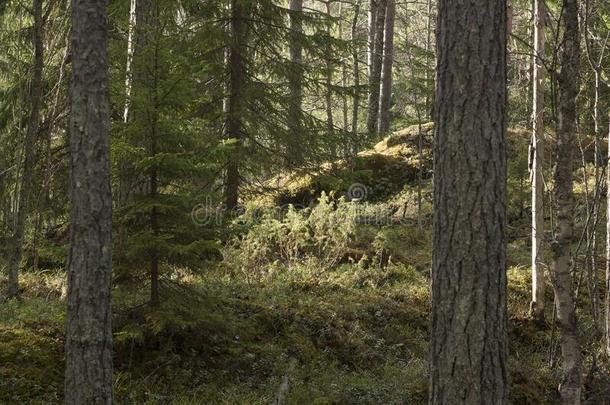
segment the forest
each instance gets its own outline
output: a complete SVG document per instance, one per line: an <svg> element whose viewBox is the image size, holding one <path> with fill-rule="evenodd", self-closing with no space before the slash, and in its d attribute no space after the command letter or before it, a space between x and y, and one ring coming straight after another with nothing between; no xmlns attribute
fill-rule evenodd
<svg viewBox="0 0 610 405"><path fill-rule="evenodd" d="M0 404L278 404L610 404L610 1L599 0L0 0Z"/></svg>

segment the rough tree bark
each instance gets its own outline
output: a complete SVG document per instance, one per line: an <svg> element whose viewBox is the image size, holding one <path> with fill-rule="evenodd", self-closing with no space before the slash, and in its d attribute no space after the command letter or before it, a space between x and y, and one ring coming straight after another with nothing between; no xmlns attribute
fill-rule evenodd
<svg viewBox="0 0 610 405"><path fill-rule="evenodd" d="M384 36L384 31L385 19L387 0L378 0L377 3L375 27L374 45L370 63L369 87L368 102L367 127L368 136L372 137L377 134L379 108L381 75L383 60Z"/></svg>
<svg viewBox="0 0 610 405"><path fill-rule="evenodd" d="M430 389L430 404L502 404L507 402L507 390L506 225L506 1L467 0L463 1L440 0L438 4L437 59L436 122L434 205L434 241L432 275L432 309Z"/></svg>
<svg viewBox="0 0 610 405"><path fill-rule="evenodd" d="M577 0L563 0L562 26L565 32L560 52L561 68L558 79L559 107L554 176L554 196L556 207L556 222L552 244L553 256L553 268L551 274L551 279L554 289L558 328L560 332L564 374L560 388L562 404L580 404L581 384L581 351L578 335L571 272L571 246L573 235L574 210L573 193L573 166L572 157L576 127L576 101L579 85L580 44Z"/></svg>
<svg viewBox="0 0 610 405"><path fill-rule="evenodd" d="M384 42L383 59L381 78L380 100L379 115L378 131L380 135L384 135L390 130L390 114L392 90L392 81L394 50L394 29L396 6L396 0L387 0L384 33Z"/></svg>
<svg viewBox="0 0 610 405"><path fill-rule="evenodd" d="M19 293L19 267L22 261L25 225L26 219L29 209L32 191L32 183L34 168L34 149L40 125L40 110L42 98L43 76L43 27L42 0L33 0L32 6L34 21L33 39L34 55L33 73L29 91L30 109L27 128L23 150L23 170L22 174L11 248L8 263L8 297L16 297Z"/></svg>
<svg viewBox="0 0 610 405"><path fill-rule="evenodd" d="M112 245L111 236L112 202L110 184L109 140L108 133L110 114L108 94L108 73L106 0L72 0L72 73L70 147L71 165L70 194L71 201L70 220L70 249L68 263L68 295L66 341L65 400L67 405L112 404L112 339L110 297L111 287L111 259Z"/></svg>
<svg viewBox="0 0 610 405"><path fill-rule="evenodd" d="M288 142L289 143L287 160L291 164L297 164L302 163L302 139L303 134L302 119L303 85L303 79L302 62L303 64L302 47L303 24L302 22L303 0L289 0L290 20L290 39L289 48L290 60L292 64L292 70L289 77L289 82L290 100L288 108L288 123L290 132Z"/></svg>
<svg viewBox="0 0 610 405"><path fill-rule="evenodd" d="M246 34L246 25L245 21L247 17L244 0L231 0L230 43L228 49L228 65L229 75L227 88L228 94L226 105L224 132L224 139L236 139L236 144L227 163L225 185L225 205L228 210L234 209L238 205L240 178L239 169L239 161L242 151L243 136L241 118L244 107L243 95L246 76L246 69L244 57Z"/></svg>
<svg viewBox="0 0 610 405"><path fill-rule="evenodd" d="M530 309L532 317L539 322L544 322L545 298L545 283L544 270L541 264L542 260L542 244L544 237L544 218L543 203L544 197L543 164L544 111L545 107L544 98L544 68L545 30L544 0L534 0L534 44L533 89L533 109L532 114L533 126L530 156L530 171L532 188L531 192L532 204L532 248L531 252L532 290L532 298Z"/></svg>

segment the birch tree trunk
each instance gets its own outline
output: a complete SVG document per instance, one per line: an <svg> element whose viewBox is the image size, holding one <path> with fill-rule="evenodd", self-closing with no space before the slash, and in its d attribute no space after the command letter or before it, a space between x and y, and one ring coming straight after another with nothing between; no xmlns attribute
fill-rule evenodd
<svg viewBox="0 0 610 405"><path fill-rule="evenodd" d="M369 0L368 23L368 39L367 43L368 47L367 52L367 64L369 78L371 76L374 57L375 41L376 25L377 21L378 1L380 0Z"/></svg>
<svg viewBox="0 0 610 405"><path fill-rule="evenodd" d="M42 98L43 76L43 25L42 0L33 0L32 8L34 19L33 41L34 55L34 64L29 96L30 104L30 110L23 151L24 160L15 221L11 248L8 263L8 297L17 297L19 293L19 268L22 260L26 220L29 210L32 191L32 183L34 168L34 150L40 124L40 110Z"/></svg>
<svg viewBox="0 0 610 405"><path fill-rule="evenodd" d="M384 42L383 61L381 79L381 87L379 115L378 131L379 135L384 135L390 130L390 115L392 91L392 80L394 52L394 29L396 6L396 0L387 0L387 4L385 20L384 35Z"/></svg>
<svg viewBox="0 0 610 405"><path fill-rule="evenodd" d="M506 5L505 1L468 0L462 1L440 0L438 4L436 117L434 161L434 240L432 272L432 316L430 358L430 404L506 404L508 391L507 372L506 243L506 54Z"/></svg>
<svg viewBox="0 0 610 405"><path fill-rule="evenodd" d="M128 123L131 104L131 98L133 78L133 62L135 46L135 36L137 21L137 6L138 0L130 0L130 12L129 25L127 49L126 71L125 76L125 102L123 116L124 123Z"/></svg>
<svg viewBox="0 0 610 405"><path fill-rule="evenodd" d="M577 323L571 273L571 246L573 235L574 209L573 196L573 170L572 155L574 147L574 138L576 131L576 101L579 85L580 44L577 0L563 0L562 23L564 27L564 36L561 49L561 69L558 80L559 108L557 139L555 158L556 163L554 173L556 216L555 235L552 243L553 257L553 266L551 277L555 294L555 302L558 328L561 335L561 345L563 360L563 378L559 389L563 404L579 404L581 392L581 348L578 338Z"/></svg>
<svg viewBox="0 0 610 405"><path fill-rule="evenodd" d="M532 298L530 309L532 317L539 322L544 322L545 298L545 283L544 270L542 266L542 250L544 235L544 213L543 209L544 193L543 168L544 111L545 107L544 98L544 53L545 45L544 0L534 0L534 47L533 92L533 110L532 114L533 126L530 160L531 181L532 187L531 193L532 201L532 248L531 255L532 277Z"/></svg>
<svg viewBox="0 0 610 405"><path fill-rule="evenodd" d="M110 110L108 95L108 73L106 0L72 0L72 76L70 140L71 171L70 188L71 205L70 216L70 249L68 263L68 294L66 340L65 399L67 405L94 404L112 404L112 340L110 294L111 290L112 214L112 202L110 184L109 136Z"/></svg>

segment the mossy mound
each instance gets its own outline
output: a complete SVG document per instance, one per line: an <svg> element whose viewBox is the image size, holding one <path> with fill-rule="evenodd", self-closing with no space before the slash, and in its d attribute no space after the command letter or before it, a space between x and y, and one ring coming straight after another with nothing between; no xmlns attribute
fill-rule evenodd
<svg viewBox="0 0 610 405"><path fill-rule="evenodd" d="M406 185L415 184L421 175L423 179L430 179L432 171L433 122L422 125L415 125L394 133L375 145L373 149L363 151L352 157L321 165L319 169L312 171L298 171L281 174L266 182L263 190L249 190L256 204L280 206L290 204L298 206L308 206L317 200L323 191L336 197L345 196L348 200L355 196L354 189L365 194L364 199L371 202L383 201L403 190ZM421 135L421 154L420 151L420 133Z"/></svg>
<svg viewBox="0 0 610 405"><path fill-rule="evenodd" d="M433 164L434 122L421 125L414 125L395 132L382 140L371 149L363 151L350 158L324 164L314 170L303 170L279 174L266 182L263 186L245 190L246 199L257 205L283 206L289 204L297 206L309 206L315 203L323 191L337 198L344 196L350 201L354 186L365 190L366 201L371 202L387 201L398 194L406 188L416 186L421 178L425 182L431 179ZM507 135L507 154L509 159L511 175L518 179L528 177L528 150L531 138L531 131L523 128L510 128ZM585 160L590 158L591 141L584 139ZM548 150L553 147L550 136L546 141Z"/></svg>

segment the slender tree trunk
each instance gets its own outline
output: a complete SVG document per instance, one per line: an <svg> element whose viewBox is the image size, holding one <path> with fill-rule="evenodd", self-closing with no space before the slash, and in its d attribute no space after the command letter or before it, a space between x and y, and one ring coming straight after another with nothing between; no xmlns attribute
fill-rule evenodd
<svg viewBox="0 0 610 405"><path fill-rule="evenodd" d="M378 0L377 4L374 45L371 61L369 80L368 111L367 120L367 130L369 137L377 135L380 94L381 75L383 60L384 36L384 29L386 9L387 0Z"/></svg>
<svg viewBox="0 0 610 405"><path fill-rule="evenodd" d="M530 307L530 311L533 318L540 322L544 322L545 298L545 283L544 270L542 266L542 244L544 237L544 213L543 209L544 193L543 171L544 123L544 111L545 107L544 98L544 51L545 47L544 0L534 0L534 47L533 90L533 110L532 114L533 124L532 140L530 158L530 164L532 187L531 195L532 199L532 249L531 254L532 276L532 301Z"/></svg>
<svg viewBox="0 0 610 405"><path fill-rule="evenodd" d="M332 82L334 70L333 55L332 56L331 38L332 36L330 19L332 18L332 10L330 1L326 1L326 11L329 19L326 30L327 39L326 43L325 60L326 65L325 74L325 98L327 133L330 137L334 132L333 105L332 104ZM333 159L336 157L336 141L331 141L331 155Z"/></svg>
<svg viewBox="0 0 610 405"><path fill-rule="evenodd" d="M352 130L351 128L353 147L352 152L355 154L359 148L358 141L358 128L360 99L360 79L359 56L359 48L357 45L357 40L358 34L357 30L361 4L361 0L357 0L354 7L354 15L351 28L351 37L353 49L352 50L354 86L352 118Z"/></svg>
<svg viewBox="0 0 610 405"><path fill-rule="evenodd" d="M348 156L350 151L349 138L349 109L347 91L348 73L347 58L341 58L341 82L342 90L341 94L342 110L342 138L341 142L343 145L343 155ZM343 40L344 32L344 21L345 17L344 12L344 5L342 1L339 5L338 35L340 40Z"/></svg>
<svg viewBox="0 0 610 405"><path fill-rule="evenodd" d="M303 87L303 69L302 65L303 61L302 50L303 22L302 24L303 0L289 0L290 20L290 42L289 46L290 60L292 64L292 70L289 76L289 82L290 98L288 116L290 133L289 136L288 161L292 164L296 163L298 164L302 163L302 139L303 134L302 119Z"/></svg>
<svg viewBox="0 0 610 405"><path fill-rule="evenodd" d="M42 0L33 0L34 28L33 38L34 56L33 72L29 95L30 109L24 147L24 158L23 169L19 191L19 198L17 204L17 210L11 249L8 262L8 297L16 297L19 293L19 267L22 261L25 225L29 209L32 191L32 183L34 168L34 150L40 124L40 111L42 99L43 49L43 29Z"/></svg>
<svg viewBox="0 0 610 405"><path fill-rule="evenodd" d="M150 155L153 159L157 156L158 150L158 118L159 100L158 96L159 88L159 47L160 33L159 6L156 0L148 0L147 28L152 39L152 51L147 65L150 72L150 79L148 91L148 102L150 110L149 118L150 138ZM154 308L158 307L160 303L159 270L159 265L160 259L158 250L154 249L151 255L150 268L150 279L151 283L150 296L150 306ZM150 197L154 203L159 197L159 178L158 169L154 164L151 170L149 179L150 183ZM159 212L157 206L153 205L150 211L150 227L152 235L155 239L159 237L160 233L160 223Z"/></svg>
<svg viewBox="0 0 610 405"><path fill-rule="evenodd" d="M429 89L430 73L431 68L428 63L428 55L431 51L432 17L432 0L427 0L427 10L426 33L426 42L425 46L426 56L426 68L425 75L426 85ZM425 111L429 114L431 113L429 91L426 91L425 102Z"/></svg>
<svg viewBox="0 0 610 405"><path fill-rule="evenodd" d="M160 303L159 272L159 253L155 250L151 253L150 272L150 279L151 283L150 296L150 306L154 308L158 307ZM160 232L159 214L157 207L153 206L150 212L150 221L151 231L154 237L158 239ZM153 168L150 177L150 195L154 202L158 197L158 172L156 168ZM151 152L153 158L156 154L156 132L153 136Z"/></svg>
<svg viewBox="0 0 610 405"><path fill-rule="evenodd" d="M598 65L594 71L594 125L595 147L595 168L594 173L595 181L593 199L593 216L592 227L590 232L591 238L591 260L591 270L589 276L590 280L592 312L594 322L597 332L601 330L600 324L597 269L597 225L599 221L600 211L600 205L597 191L600 187L602 181L600 169L603 165L603 155L601 147L602 142L602 138L600 120L600 74L601 66Z"/></svg>
<svg viewBox="0 0 610 405"><path fill-rule="evenodd" d="M394 29L396 6L395 0L387 0L387 4L385 20L384 35L384 42L383 61L381 79L381 89L379 115L378 131L380 135L384 135L390 130L390 115L392 91L392 80L394 52Z"/></svg>
<svg viewBox="0 0 610 405"><path fill-rule="evenodd" d="M560 389L562 404L580 404L581 384L581 351L578 335L571 272L571 246L573 235L574 210L573 195L573 170L572 155L574 147L574 135L576 131L576 100L579 84L580 39L579 34L577 0L564 0L562 19L564 30L561 52L561 69L558 80L559 100L559 109L556 152L556 163L554 173L556 216L555 236L552 243L553 257L553 268L551 275L555 296L555 302L558 328L560 332L564 374Z"/></svg>
<svg viewBox="0 0 610 405"><path fill-rule="evenodd" d="M127 53L125 75L125 100L123 110L123 123L128 124L132 119L132 98L134 78L134 59L136 52L137 44L141 36L137 34L140 28L138 25L138 14L140 10L139 0L130 0L129 21L127 44ZM116 198L116 203L117 207L124 207L128 200L131 190L129 175L129 163L125 161L121 161L119 169L118 188ZM119 224L115 234L118 240L118 255L122 257L125 244L126 232L124 224ZM123 133L125 140L127 142L127 134Z"/></svg>
<svg viewBox="0 0 610 405"><path fill-rule="evenodd" d="M112 404L112 339L110 298L112 273L111 269L112 235L112 202L110 186L109 130L110 112L108 93L108 74L106 0L72 0L72 77L70 143L71 165L70 195L71 199L70 248L68 263L68 295L66 341L65 400L67 405L96 404Z"/></svg>
<svg viewBox="0 0 610 405"><path fill-rule="evenodd" d="M470 0L462 1L440 0L438 4L437 59L436 125L435 129L434 240L432 275L432 308L430 390L430 404L507 404L507 383L506 229L506 3L502 1Z"/></svg>
<svg viewBox="0 0 610 405"><path fill-rule="evenodd" d="M228 67L229 71L228 96L226 107L225 128L224 138L229 139L235 139L237 142L227 164L225 186L225 206L230 210L235 208L238 204L240 180L239 167L242 151L243 136L241 118L244 105L243 95L246 77L246 69L244 57L246 32L245 19L247 17L243 0L231 0L230 44L228 51Z"/></svg>
<svg viewBox="0 0 610 405"><path fill-rule="evenodd" d="M600 169L603 165L603 155L601 147L602 141L599 106L600 102L599 98L600 84L600 69L595 69L594 72L594 126L595 148L594 190L592 204L593 215L590 232L590 269L588 277L590 286L592 314L595 328L598 333L602 328L600 324L601 319L599 306L598 285L597 270L598 266L597 259L597 236L597 226L599 222L600 212L600 204L598 191L602 183L601 173Z"/></svg>
<svg viewBox="0 0 610 405"><path fill-rule="evenodd" d="M608 116L609 120L608 139L608 149L607 154L608 160L606 168L607 195L606 227L606 258L605 281L606 294L605 301L605 347L606 355L610 358L610 113Z"/></svg>
<svg viewBox="0 0 610 405"><path fill-rule="evenodd" d="M123 116L124 123L128 123L130 113L133 76L133 61L135 50L135 36L137 21L137 16L138 0L130 0L130 12L128 36L127 49L127 54L125 78L125 102Z"/></svg>
<svg viewBox="0 0 610 405"><path fill-rule="evenodd" d="M368 76L371 77L373 66L375 44L375 40L377 17L377 13L379 6L378 4L379 0L369 0L368 23L367 60Z"/></svg>
<svg viewBox="0 0 610 405"><path fill-rule="evenodd" d="M50 191L53 174L52 171L52 140L53 130L57 124L59 97L62 92L62 84L64 80L66 67L69 59L70 42L69 27L65 28L65 46L59 69L55 92L52 105L48 114L48 120L49 124L45 136L44 167L43 172L42 189L38 199L36 224L32 243L34 258L32 267L33 271L37 271L39 267L39 258L38 245L42 231L44 220L46 210L50 207L51 203Z"/></svg>

